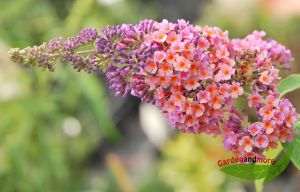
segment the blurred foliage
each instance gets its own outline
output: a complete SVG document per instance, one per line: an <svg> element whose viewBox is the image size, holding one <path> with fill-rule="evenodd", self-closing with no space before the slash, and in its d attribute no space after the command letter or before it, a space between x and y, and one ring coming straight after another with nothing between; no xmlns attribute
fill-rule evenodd
<svg viewBox="0 0 300 192"><path fill-rule="evenodd" d="M147 171L140 176L135 184L135 191L142 192L174 192L173 187L164 182L162 177L159 176L158 171L161 168L156 166L151 170ZM103 177L97 178L96 176L92 182L92 187L95 191L112 192L126 191L121 189L120 185L116 180L116 176L109 171L110 172L104 172L102 173Z"/></svg>
<svg viewBox="0 0 300 192"><path fill-rule="evenodd" d="M28 0L11 0L13 1L0 0L0 6L5 7L0 14L0 40L12 46L22 47L35 44L38 44L54 36L66 35L75 35L82 27L91 26L99 28L104 25L124 23L136 23L141 20L148 18L157 19L155 16L157 12L158 1L153 1L145 0L141 1L137 0L113 0L116 2L111 4L103 2L111 2L108 0Z"/></svg>
<svg viewBox="0 0 300 192"><path fill-rule="evenodd" d="M0 32L1 41L3 41L8 44L12 46L16 46L20 47L40 43L48 37L49 32L54 30L58 28L61 22L56 14L55 14L53 5L52 7L49 1L41 0L16 0L8 1L2 0L0 2L0 6L4 8L0 14L0 23L1 27Z"/></svg>
<svg viewBox="0 0 300 192"><path fill-rule="evenodd" d="M142 177L140 182L138 186L139 192L151 192L155 191L168 192L172 192L174 191L172 187L163 182L162 178L157 174L159 167L154 167L156 168L152 171L146 174Z"/></svg>
<svg viewBox="0 0 300 192"><path fill-rule="evenodd" d="M226 178L224 174L220 172L217 163L218 160L226 159L229 155L224 150L220 138L213 138L209 136L203 135L181 134L176 137L176 138L169 142L161 149L163 158L161 162L159 171L161 178L177 192L189 192L208 191L210 192L225 191L226 187Z"/></svg>
<svg viewBox="0 0 300 192"><path fill-rule="evenodd" d="M198 23L218 26L225 30L229 31L231 35L231 38L242 37L248 34L253 30L265 30L269 33L273 34L277 34L278 37L287 32L289 30L285 29L287 25L290 28L297 27L294 25L290 27L289 23L298 17L292 17L281 19L273 15L266 8L263 3L266 0L246 0L242 3L238 4L239 0L214 0L205 7L202 16ZM284 29L283 31L273 31L277 28ZM276 26L272 25L277 22L281 24ZM296 26L298 24L295 22Z"/></svg>
<svg viewBox="0 0 300 192"><path fill-rule="evenodd" d="M107 114L102 111L92 109L99 107L100 109L107 108L105 93L94 76L90 76L83 74L75 74L69 69L59 69L55 72L48 75L45 75L39 71L25 70L7 61L1 62L9 65L10 67L1 65L1 88L7 91L2 93L0 105L1 109L0 120L0 136L1 140L0 155L1 162L0 169L0 191L73 191L82 187L79 181L83 179L82 176L85 167L83 163L98 145L105 132L101 135L102 126L107 130L114 130L113 124L109 120ZM66 122L71 118L78 122L77 124ZM87 90L87 82L93 89L94 90ZM68 76L63 75L68 71Z"/></svg>

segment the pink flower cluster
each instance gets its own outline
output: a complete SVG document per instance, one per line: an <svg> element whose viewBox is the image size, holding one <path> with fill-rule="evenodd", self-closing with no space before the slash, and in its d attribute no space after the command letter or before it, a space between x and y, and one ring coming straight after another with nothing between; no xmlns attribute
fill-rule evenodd
<svg viewBox="0 0 300 192"><path fill-rule="evenodd" d="M276 148L278 141L283 143L292 141L295 132L293 128L297 120L298 115L293 106L287 99L280 99L280 95L277 90L279 79L279 70L274 67L281 67L291 59L291 53L282 46L277 43L273 40L266 41L262 40L265 33L256 31L244 39L232 40L233 48L237 56L237 60L241 60L241 58L246 56L248 60L248 64L252 65L250 71L252 78L250 85L251 94L248 97L248 104L250 108L255 108L257 112L258 121L249 124L246 121L247 127L242 131L235 131L229 130L224 132L225 138L224 143L226 148L231 150L242 156L253 156L259 154L265 150L271 148Z"/></svg>
<svg viewBox="0 0 300 192"><path fill-rule="evenodd" d="M264 40L265 33L256 31L242 39L228 39L228 33L216 27L205 27L193 26L183 20L173 23L166 20L159 22L151 20L145 20L136 25L126 24L115 26L109 26L102 29L102 34L98 35L96 29L87 29L80 32L77 38L70 38L65 41L61 39L49 42L48 47L44 45L26 48L22 50L17 48L10 51L11 57L14 61L43 67L50 65L49 69L54 69L54 61L60 56L62 60L71 62L75 69L90 72L99 68L103 70L110 83L110 87L114 89L117 95L125 95L130 94L139 97L142 101L152 103L159 107L167 118L170 124L183 132L202 133L222 136L225 148L240 156L262 155L263 151L276 147L279 141L283 143L292 140L295 133L294 128L298 115L291 103L286 99L281 99L277 89L279 79L279 69L288 68L287 64L292 60L290 51L273 40ZM246 95L249 107L257 110L257 119L249 121L248 116L234 107L234 99ZM91 44L94 49L87 51L76 50L81 46ZM83 58L80 54L87 54Z"/></svg>
<svg viewBox="0 0 300 192"><path fill-rule="evenodd" d="M260 94L254 93L248 97L249 101L249 107L255 107L258 111L258 121L251 123L247 123L245 128L242 132L241 130L236 132L230 129L224 132L225 138L224 143L226 148L237 153L238 154L244 156L253 156L261 154L265 150L271 148L276 148L278 141L283 143L292 141L295 132L292 127L295 125L298 115L295 109L287 99L279 100L278 95L267 95L265 100Z"/></svg>
<svg viewBox="0 0 300 192"><path fill-rule="evenodd" d="M152 57L147 58L144 65L140 66L139 77L153 95L154 102L163 112L172 126L177 128L184 132L205 133L224 136L224 147L240 156L248 156L261 155L264 150L276 147L278 141L282 142L291 141L295 133L293 129L298 115L289 101L285 99L280 99L277 90L277 86L279 79L277 67L284 67L291 59L290 52L273 40L267 41L263 40L264 32L255 32L244 39L229 40L227 32L223 32L218 28L191 26L183 20L173 23L164 20L160 23L156 23L156 30L146 35L143 46L156 47ZM250 87L251 92L248 98L249 107L257 109L258 121L250 124L246 116L234 108L232 101L242 95L244 86Z"/></svg>
<svg viewBox="0 0 300 192"><path fill-rule="evenodd" d="M235 70L235 63L234 59L230 54L230 42L227 32L223 32L218 28L196 28L182 20L175 24L163 19L162 23L157 23L157 30L145 36L145 43L148 47L154 45L160 49L155 51L152 58L148 58L145 64L141 70L145 77L145 82L150 86L149 89L154 91L154 96L155 104L160 107L171 125L185 132L201 133L202 132L217 135L221 133L219 123L228 107L232 104L232 100L243 94L243 90L239 82L232 80Z"/></svg>

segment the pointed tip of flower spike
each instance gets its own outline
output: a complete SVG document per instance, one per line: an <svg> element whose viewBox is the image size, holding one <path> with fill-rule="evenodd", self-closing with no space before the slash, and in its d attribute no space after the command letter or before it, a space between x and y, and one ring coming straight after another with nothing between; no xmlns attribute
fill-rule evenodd
<svg viewBox="0 0 300 192"><path fill-rule="evenodd" d="M24 64L24 58L22 52L20 48L11 48L8 53L9 53L9 58L14 62L18 64Z"/></svg>

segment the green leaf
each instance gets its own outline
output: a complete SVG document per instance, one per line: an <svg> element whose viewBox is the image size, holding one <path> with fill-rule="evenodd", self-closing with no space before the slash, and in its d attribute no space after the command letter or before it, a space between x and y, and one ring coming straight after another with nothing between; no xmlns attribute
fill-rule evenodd
<svg viewBox="0 0 300 192"><path fill-rule="evenodd" d="M296 167L300 170L300 138L300 134L298 134L297 134L292 142L282 144L284 148L285 151L291 151L290 156L291 161L293 162ZM299 133L300 133L300 122L298 122L295 127L295 130Z"/></svg>
<svg viewBox="0 0 300 192"><path fill-rule="evenodd" d="M281 156L278 157L281 157L277 159L274 165L271 165L267 173L263 182L263 184L265 184L279 176L286 168L288 166L290 159L290 155L291 151L290 150L288 151L284 151Z"/></svg>
<svg viewBox="0 0 300 192"><path fill-rule="evenodd" d="M288 93L295 90L300 88L300 74L292 74L285 78L280 81L278 86L278 90L280 94L281 97L287 93Z"/></svg>
<svg viewBox="0 0 300 192"><path fill-rule="evenodd" d="M227 166L223 168L220 170L230 175L244 179L251 180L256 180L264 178L263 179L263 184L264 184L274 179L278 176L285 170L289 163L291 154L291 148L289 148L288 151L284 151L275 162L275 164L273 165L251 164L236 164ZM265 158L270 159L270 156Z"/></svg>
<svg viewBox="0 0 300 192"><path fill-rule="evenodd" d="M278 176L285 170L289 163L290 159L290 152L292 151L283 151L283 148L280 142L278 145L276 149L266 151L264 154L267 158L269 158L276 159L276 160L275 164L271 167L270 168L268 173L264 179L263 182L263 184L265 184L270 181L274 179Z"/></svg>
<svg viewBox="0 0 300 192"><path fill-rule="evenodd" d="M248 164L233 164L235 165L231 165L221 168L221 171L232 176L233 176L244 179L251 180L255 180L263 178L266 176L271 166L272 165L266 165Z"/></svg>

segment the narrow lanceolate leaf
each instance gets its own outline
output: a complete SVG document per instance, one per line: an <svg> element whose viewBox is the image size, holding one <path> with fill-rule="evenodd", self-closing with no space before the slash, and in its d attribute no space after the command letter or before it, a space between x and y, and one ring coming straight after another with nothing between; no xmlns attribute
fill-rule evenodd
<svg viewBox="0 0 300 192"><path fill-rule="evenodd" d="M288 93L295 90L300 88L300 74L292 74L285 78L280 81L278 86L278 90L281 96L281 97L287 93Z"/></svg>
<svg viewBox="0 0 300 192"><path fill-rule="evenodd" d="M221 168L221 171L229 175L244 179L251 180L255 180L263 178L267 175L269 170L272 166L270 165L265 165L247 164L233 164L235 165L231 165Z"/></svg>
<svg viewBox="0 0 300 192"><path fill-rule="evenodd" d="M295 137L293 141L288 143L283 144L284 150L287 151L291 151L290 159L299 170L300 170L300 133L300 122L298 122L295 127L295 129L298 133Z"/></svg>

